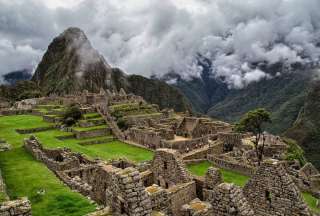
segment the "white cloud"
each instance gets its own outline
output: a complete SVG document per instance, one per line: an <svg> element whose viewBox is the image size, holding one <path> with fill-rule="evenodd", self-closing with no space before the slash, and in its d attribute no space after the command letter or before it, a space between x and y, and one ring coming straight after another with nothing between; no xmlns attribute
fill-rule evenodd
<svg viewBox="0 0 320 216"><path fill-rule="evenodd" d="M223 77L230 87L242 87L249 83L270 76L258 68L254 67L253 63L263 61L271 64L283 61L288 65L297 62L304 64L319 63L320 50L319 46L320 40L320 0L244 0L240 1L228 0L168 0L164 1L154 0L80 0L76 1L66 0L26 0L22 2L18 0L7 1L0 0L0 36L11 43L13 47L22 46L28 46L37 53L22 51L15 49L18 56L27 55L30 61L38 61L40 52L44 52L48 44L54 36L69 26L78 26L86 32L94 47L100 51L111 65L123 68L126 72L141 74L147 76L154 74L160 76L170 71L174 71L186 79L201 74L201 67L197 66L196 58L199 54L208 58L212 61L213 68L212 76ZM8 69L23 66L26 61L20 57L0 66L0 73L6 73ZM10 52L2 54L3 59L11 59Z"/></svg>

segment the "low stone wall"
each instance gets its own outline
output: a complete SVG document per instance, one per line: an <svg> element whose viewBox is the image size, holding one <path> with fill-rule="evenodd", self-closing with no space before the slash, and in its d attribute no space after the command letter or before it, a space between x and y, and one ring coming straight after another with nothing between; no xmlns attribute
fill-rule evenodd
<svg viewBox="0 0 320 216"><path fill-rule="evenodd" d="M194 160L207 160L208 151L209 149L207 148L203 148L205 149L200 149L190 152L187 154L183 156L183 160L185 161Z"/></svg>
<svg viewBox="0 0 320 216"><path fill-rule="evenodd" d="M88 141L79 142L78 144L81 145L90 145L103 144L114 141L117 139L113 137L111 137L109 138L96 140Z"/></svg>
<svg viewBox="0 0 320 216"><path fill-rule="evenodd" d="M44 115L43 117L43 121L50 123L59 123L62 119L62 117L52 116L48 115Z"/></svg>
<svg viewBox="0 0 320 216"><path fill-rule="evenodd" d="M2 110L0 113L2 115L8 116L13 115L21 115L32 114L33 110L32 112L32 109L25 110L13 109L9 109L7 110Z"/></svg>
<svg viewBox="0 0 320 216"><path fill-rule="evenodd" d="M78 123L80 127L91 127L100 125L104 125L105 124L105 120L103 119L90 119L83 121L79 121Z"/></svg>
<svg viewBox="0 0 320 216"><path fill-rule="evenodd" d="M214 163L214 165L220 168L232 170L240 173L244 175L251 176L255 173L255 168L244 165L237 163L225 160L217 157L218 156L212 155L208 155L208 160L213 163Z"/></svg>
<svg viewBox="0 0 320 216"><path fill-rule="evenodd" d="M57 136L54 138L57 138L59 140L63 140L76 138L75 137L74 133L73 135Z"/></svg>
<svg viewBox="0 0 320 216"><path fill-rule="evenodd" d="M111 134L111 129L109 128L101 128L103 129L99 129L88 131L72 131L74 132L77 139L88 138L93 137L104 136L110 134Z"/></svg>
<svg viewBox="0 0 320 216"><path fill-rule="evenodd" d="M31 205L30 201L26 198L22 198L22 199L4 202L2 203L0 203L0 215L3 216L31 216Z"/></svg>
<svg viewBox="0 0 320 216"><path fill-rule="evenodd" d="M20 134L29 134L39 132L45 131L52 130L56 128L56 126L52 125L54 126L42 127L35 128L25 129L16 129L16 132Z"/></svg>
<svg viewBox="0 0 320 216"><path fill-rule="evenodd" d="M205 137L197 138L193 139L183 140L178 141L170 140L164 140L161 142L161 146L162 148L166 148L178 150L181 154L190 152L191 151L196 149L201 148L207 145L208 145L208 138L207 136Z"/></svg>

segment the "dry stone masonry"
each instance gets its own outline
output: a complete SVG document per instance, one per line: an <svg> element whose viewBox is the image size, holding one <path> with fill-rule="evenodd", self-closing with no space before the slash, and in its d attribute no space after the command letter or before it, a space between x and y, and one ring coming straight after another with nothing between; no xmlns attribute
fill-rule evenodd
<svg viewBox="0 0 320 216"><path fill-rule="evenodd" d="M24 140L24 148L32 154L34 158L44 163L62 181L72 189L90 198L106 209L91 215L107 214L126 216L240 216L307 216L312 215L301 197L300 190L320 196L320 173L309 163L302 167L298 162L287 162L284 157L289 146L279 137L269 134L265 134L265 148L264 163L258 167L252 141L254 137L250 134L233 133L231 125L223 122L201 117L194 117L187 114L178 114L168 109L160 110L158 106L146 103L141 97L126 93L123 89L116 91L105 90L101 89L99 93L90 93L86 91L77 94L61 96L53 95L49 97L26 100L16 103L14 108L6 109L0 109L2 115L30 114L43 116L44 120L55 124L50 128L37 128L33 131L53 129L61 122L61 107L75 103L80 105L81 112L85 114L96 112L97 116L79 121L78 128L58 127L73 133L72 138L104 137L103 139L84 141L79 140L79 145L88 145L102 143L116 139L134 145L153 150L155 153L152 161L136 164L123 160L106 161L96 160L90 160L85 157L66 148L50 149L44 148L34 136ZM26 199L1 203L0 215L11 216L31 216L30 202ZM243 188L224 182L219 168L229 169L250 176L250 180ZM208 169L205 177L193 177L186 168L185 163L210 160L215 166ZM0 140L0 151L10 149L6 142ZM48 111L45 115L39 111L40 106L45 106ZM86 127L93 127L94 131L80 129ZM21 130L21 134L34 132ZM71 136L59 137L62 141Z"/></svg>

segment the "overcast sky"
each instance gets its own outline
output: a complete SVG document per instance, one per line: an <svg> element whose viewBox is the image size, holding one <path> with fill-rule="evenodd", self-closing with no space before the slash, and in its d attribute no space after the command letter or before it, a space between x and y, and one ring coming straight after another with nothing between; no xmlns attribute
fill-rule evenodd
<svg viewBox="0 0 320 216"><path fill-rule="evenodd" d="M174 71L186 78L199 75L201 69L196 62L196 56L200 54L210 59L214 65L212 75L225 78L230 87L242 87L249 83L270 75L252 66L250 63L264 61L271 64L282 60L288 64L296 62L304 64L311 62L319 63L320 49L320 0L165 0L45 0L0 0L0 74L24 68L34 68L41 58L52 39L68 27L77 26L84 30L93 45L106 59L109 64L122 68L128 73L134 73L149 76L153 74L160 76L170 71Z"/></svg>

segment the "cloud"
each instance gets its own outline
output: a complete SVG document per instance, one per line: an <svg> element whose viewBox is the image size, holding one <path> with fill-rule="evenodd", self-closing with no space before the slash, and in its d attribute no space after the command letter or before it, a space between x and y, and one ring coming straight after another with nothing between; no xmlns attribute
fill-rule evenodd
<svg viewBox="0 0 320 216"><path fill-rule="evenodd" d="M179 74L186 79L200 75L202 68L198 66L196 58L200 55L206 57L212 62L212 76L222 77L230 87L240 88L252 82L272 76L255 65L259 62L271 64L283 62L287 65L298 63L308 65L319 65L320 59L320 13L319 15L320 4L319 0L245 0L241 1L227 0L168 0L164 1L152 0L101 0L57 1L26 0L22 1L16 0L8 1L0 0L0 35L3 40L9 41L18 56L29 55L25 59L17 58L0 65L0 74L17 67L23 66L28 58L32 62L37 62L52 38L69 26L77 26L83 29L87 34L94 47L104 56L110 65L120 67L129 73L134 73L146 76L155 75L160 76L173 71ZM3 62L12 57L9 51L2 54ZM29 46L28 52L15 49L20 46Z"/></svg>

